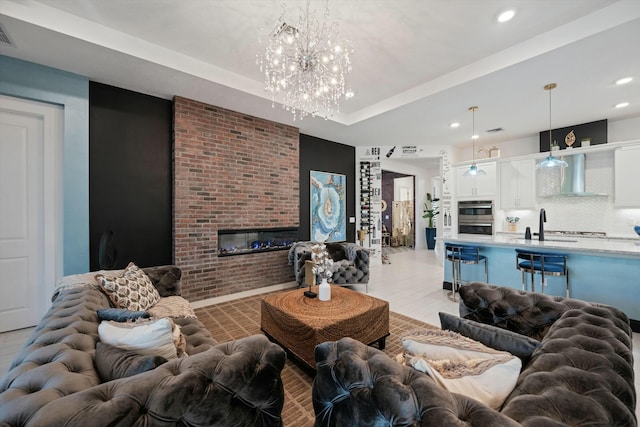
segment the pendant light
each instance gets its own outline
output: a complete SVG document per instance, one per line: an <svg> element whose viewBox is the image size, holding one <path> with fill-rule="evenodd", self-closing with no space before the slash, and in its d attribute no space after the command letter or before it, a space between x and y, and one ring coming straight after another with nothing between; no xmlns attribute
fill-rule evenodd
<svg viewBox="0 0 640 427"><path fill-rule="evenodd" d="M557 83L550 83L546 85L543 88L549 92L549 144L550 148L549 155L541 162L536 165L536 169L544 169L563 168L568 166L567 162L561 159L554 157L551 150L552 148L552 140L551 109L551 91L557 87Z"/></svg>
<svg viewBox="0 0 640 427"><path fill-rule="evenodd" d="M462 175L469 176L486 175L486 172L477 166L475 160L475 141L478 137L475 132L475 112L478 108L477 106L473 106L468 109L472 112L473 121L472 148L473 149L472 156L472 164L468 170Z"/></svg>

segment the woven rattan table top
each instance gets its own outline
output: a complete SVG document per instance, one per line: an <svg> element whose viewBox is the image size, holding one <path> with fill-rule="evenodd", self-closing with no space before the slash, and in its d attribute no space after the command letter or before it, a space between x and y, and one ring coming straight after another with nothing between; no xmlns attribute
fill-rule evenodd
<svg viewBox="0 0 640 427"><path fill-rule="evenodd" d="M317 298L308 298L304 296L305 288L264 296L261 307L261 329L270 337L292 353L310 367L315 367L314 352L315 346L321 342L332 341L348 336L367 344L371 344L389 335L389 302L338 286L331 286L331 300L322 302ZM313 290L317 293L317 288Z"/></svg>

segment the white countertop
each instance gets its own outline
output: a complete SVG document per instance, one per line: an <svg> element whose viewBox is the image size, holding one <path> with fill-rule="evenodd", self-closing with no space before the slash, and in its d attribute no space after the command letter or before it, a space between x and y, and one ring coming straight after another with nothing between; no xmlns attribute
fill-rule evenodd
<svg viewBox="0 0 640 427"><path fill-rule="evenodd" d="M532 237L532 240L525 240L523 233L515 234L500 233L493 236L478 235L470 234L454 234L437 238L446 242L451 242L477 244L480 246L495 246L545 249L587 253L592 254L632 256L640 258L640 238L636 239L622 239L595 237L597 238L566 236L545 235L545 240L541 242L537 240L537 236Z"/></svg>

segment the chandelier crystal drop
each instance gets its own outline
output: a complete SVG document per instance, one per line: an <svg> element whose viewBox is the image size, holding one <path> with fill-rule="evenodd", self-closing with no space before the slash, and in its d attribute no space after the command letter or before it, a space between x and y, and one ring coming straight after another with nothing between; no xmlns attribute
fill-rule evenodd
<svg viewBox="0 0 640 427"><path fill-rule="evenodd" d="M286 8L283 4L283 11L274 30L269 34L264 52L257 55L257 64L265 76L265 87L272 95L273 107L277 101L282 103L284 109L292 113L294 120L298 118L302 119L308 115L323 117L327 119L340 111L339 104L342 98L351 98L354 94L349 88L345 78L352 70L350 56L354 52L349 43L339 39L337 22L330 23L327 4L322 22L310 14L308 0L305 10L300 9L300 15L298 19L285 18Z"/></svg>

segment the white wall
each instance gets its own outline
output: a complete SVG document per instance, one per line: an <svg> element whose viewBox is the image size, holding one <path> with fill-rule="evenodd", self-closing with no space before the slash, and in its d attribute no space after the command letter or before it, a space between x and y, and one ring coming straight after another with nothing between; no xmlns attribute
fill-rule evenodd
<svg viewBox="0 0 640 427"><path fill-rule="evenodd" d="M609 142L621 142L640 139L640 117L632 117L624 120L610 121L608 124L608 136Z"/></svg>

